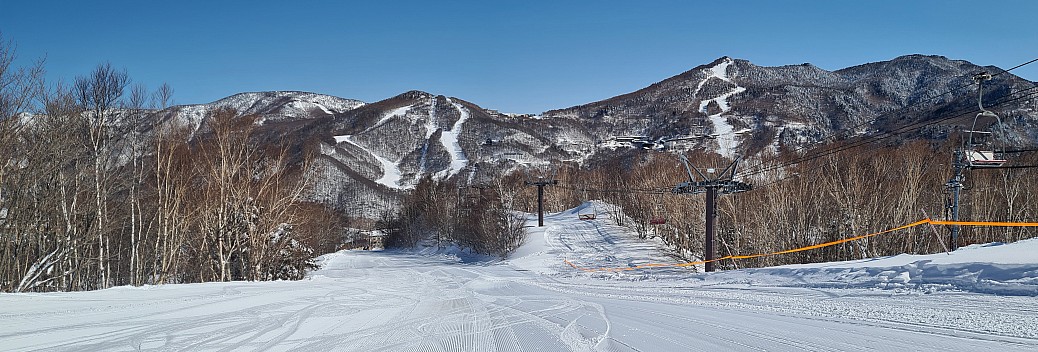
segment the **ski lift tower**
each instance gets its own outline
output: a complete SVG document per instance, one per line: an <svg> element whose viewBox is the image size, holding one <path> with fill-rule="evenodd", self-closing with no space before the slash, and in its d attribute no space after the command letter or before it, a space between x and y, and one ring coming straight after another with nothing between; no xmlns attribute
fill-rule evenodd
<svg viewBox="0 0 1038 352"><path fill-rule="evenodd" d="M550 176L545 177L546 171L536 177L536 181L531 181L528 174L527 179L524 183L528 186L537 186L538 216L538 227L543 227L544 225L543 205L544 193L544 187L559 184L555 177L557 170L550 171Z"/></svg>
<svg viewBox="0 0 1038 352"><path fill-rule="evenodd" d="M959 214L960 194L965 182L965 171L976 169L988 169L1001 167L1006 164L1004 138L1000 138L1001 148L995 148L996 141L992 135L995 130L1004 131L1004 127L998 115L984 108L983 101L983 82L993 78L990 74L983 72L972 77L978 86L978 104L980 111L975 117L971 129L963 132L969 134L966 142L963 146L955 150L953 156L953 176L945 185L945 189L950 195L946 209L950 214L951 221L959 221ZM957 249L959 225L952 225L950 237L951 249ZM992 121L996 127L988 127L983 130L978 130L978 122L985 123L982 119Z"/></svg>
<svg viewBox="0 0 1038 352"><path fill-rule="evenodd" d="M716 200L719 194L732 194L752 190L752 185L734 180L738 163L741 158L737 158L727 167L720 172L716 172L716 169L710 168L702 170L693 166L685 156L680 156L689 177L689 182L683 182L674 187L671 193L682 194L697 194L706 193L706 220L705 269L708 273L714 271L715 267L714 261L716 252L715 245Z"/></svg>

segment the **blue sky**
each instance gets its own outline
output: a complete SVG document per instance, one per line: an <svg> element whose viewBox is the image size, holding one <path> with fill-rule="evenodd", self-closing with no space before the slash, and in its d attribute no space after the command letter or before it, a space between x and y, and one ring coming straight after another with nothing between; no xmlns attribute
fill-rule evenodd
<svg viewBox="0 0 1038 352"><path fill-rule="evenodd" d="M105 61L126 69L133 81L153 88L166 81L175 89L174 101L179 104L205 103L244 91L303 90L374 102L414 89L461 98L488 108L509 112L532 113L572 106L627 93L726 55L766 66L809 63L831 70L917 53L938 55L1008 68L1038 57L1038 31L1034 27L1038 1L656 1L205 1L95 1L3 0L0 13L0 34L16 43L21 64L45 56L49 79L69 81ZM1037 62L1012 72L1031 81L1038 80Z"/></svg>

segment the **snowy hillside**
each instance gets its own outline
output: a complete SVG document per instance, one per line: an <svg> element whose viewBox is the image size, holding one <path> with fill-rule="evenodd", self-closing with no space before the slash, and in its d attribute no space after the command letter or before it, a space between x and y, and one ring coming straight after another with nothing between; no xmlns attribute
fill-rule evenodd
<svg viewBox="0 0 1038 352"><path fill-rule="evenodd" d="M323 268L299 282L242 282L114 288L92 292L0 295L0 345L6 350L160 350L529 351L682 351L686 350L779 351L823 350L900 351L1032 351L1038 348L1038 318L1033 313L1038 294L1038 240L967 247L950 254L880 258L873 260L706 273L676 267L617 272L581 272L564 261L588 267L622 267L655 262L674 263L665 252L608 220L607 205L588 203L584 207L548 216L544 228L534 228L525 245L507 260L487 261L461 254L410 252L340 252L321 257ZM579 221L577 215L597 211L597 220Z"/></svg>
<svg viewBox="0 0 1038 352"><path fill-rule="evenodd" d="M910 120L932 121L955 109L967 109L976 105L976 89L971 77L981 71L1000 72L999 68L978 66L968 62L939 56L907 55L887 61L866 64L835 71L828 71L809 64L770 67L758 66L747 60L723 57L637 91L582 105L545 112L543 118L551 120L574 120L593 126L591 135L601 136L603 144L612 136L645 136L655 141L702 134L717 138L699 143L684 142L674 147L711 149L722 155L740 154L748 156L782 146L800 147L826 141L824 137L840 132L856 135L883 133ZM1033 104L1013 102L998 107L1001 113L1021 122L1013 127L1011 143L1032 143L1037 114ZM1007 74L988 82L988 101L1009 94L1027 91L1036 85L1032 82ZM908 137L943 139L955 127L944 122Z"/></svg>
<svg viewBox="0 0 1038 352"><path fill-rule="evenodd" d="M362 101L306 92L284 91L273 91L271 92L253 92L236 94L211 103L203 104L176 106L168 109L174 118L184 124L198 128L204 118L208 116L214 111L220 109L233 109L242 115L260 115L260 123L297 119L307 119L324 116L333 116L356 108L364 105Z"/></svg>
<svg viewBox="0 0 1038 352"><path fill-rule="evenodd" d="M997 69L939 56L910 55L830 72L809 64L770 67L758 66L746 60L723 57L633 92L578 106L547 111L539 115L502 114L459 98L414 90L372 103L312 93L286 91L241 93L208 104L177 106L159 112L158 122L172 119L197 130L205 117L220 108L233 108L241 114L257 114L265 132L264 141L285 141L298 151L308 148L303 143L320 143L318 191L308 197L341 209L363 209L359 215L374 218L391 208L399 195L408 192L423 177L460 177L461 183L480 185L523 167L568 161L584 164L600 162L635 149L705 150L730 158L739 155L751 160L756 154L786 147L805 147L829 141L836 131L847 137L882 134L913 119L934 120L943 112L976 108L972 75L984 69L996 73ZM1038 113L1030 100L1010 101L997 108L1004 121L1011 121L1008 144L1032 148L1038 129ZM1006 73L988 82L989 101L1031 90L1035 84ZM916 135L900 134L898 138L928 138L946 140L957 121L930 124ZM937 91L955 93L934 97Z"/></svg>

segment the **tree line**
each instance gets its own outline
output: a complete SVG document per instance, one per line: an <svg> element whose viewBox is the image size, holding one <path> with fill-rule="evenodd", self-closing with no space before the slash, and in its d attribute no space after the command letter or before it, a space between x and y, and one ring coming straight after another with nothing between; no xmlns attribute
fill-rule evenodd
<svg viewBox="0 0 1038 352"><path fill-rule="evenodd" d="M791 165L768 172L752 173L742 181L754 184L753 191L719 196L717 239L718 255L768 253L872 233L908 224L923 218L949 219L949 195L944 185L951 177L952 151L960 142L950 140L941 142L921 141L854 149L802 162L804 152L786 151L763 156L741 166L742 170L766 169L768 165ZM574 165L557 165L559 186L547 188L545 202L550 211L560 211L574 207L588 200L600 199L618 206L610 217L617 223L631 228L642 238L659 238L687 261L704 259L705 223L705 195L671 194L670 189L689 178L676 155L649 151L633 151L586 167ZM979 221L1037 221L1038 204L1038 173L1034 168L971 170L961 197L960 219ZM940 252L951 248L950 227L919 226L903 231L809 251L720 263L719 268L758 267L798 263L849 260L905 253L920 254ZM1010 242L1037 236L1038 229L1023 227L977 227L963 226L955 246L994 242ZM686 155L696 166L723 168L731 162L711 153L691 152ZM536 196L532 188L520 188L515 209L531 212L536 210ZM1035 155L1017 154L1012 161L1018 165L1038 165Z"/></svg>
<svg viewBox="0 0 1038 352"><path fill-rule="evenodd" d="M196 126L156 112L169 106L174 90L165 84L151 91L131 81L127 74L104 63L68 84L45 82L43 62L16 68L13 45L0 39L0 290L9 292L90 290L115 286L216 281L298 279L315 268L314 257L341 248L349 221L345 212L307 199L308 192L318 186L312 165L315 144L293 149L267 138L253 116L243 116L232 110L216 110ZM743 169L789 164L781 169L754 174L743 180L756 186L753 191L719 197L718 255L768 253L899 227L924 217L949 218L944 184L950 177L951 150L959 143L919 141L847 151L805 161L797 151L783 151L758 157ZM550 175L560 183L546 189L545 204L549 211L562 211L596 198L616 205L610 218L645 238L658 238L686 260L702 260L705 225L703 196L670 194L671 187L688 179L676 155L646 151L631 151L580 165L560 163ZM536 211L536 188L526 186L530 176L518 171L482 185L465 185L461 177L445 180L425 177L373 226L389 233L387 246L459 246L483 254L504 256L520 246L525 238L525 214ZM962 195L961 217L968 220L1033 221L1038 209L1037 173L1031 168L972 171ZM934 253L950 247L947 227L920 226L896 233L806 252L719 263L721 269L862 258L903 253ZM1033 228L964 227L955 245L1014 241L1038 235ZM719 167L731 162L709 152L688 152L687 157L699 167ZM1014 162L1035 166L1038 157L1021 153Z"/></svg>
<svg viewBox="0 0 1038 352"><path fill-rule="evenodd" d="M387 212L377 224L388 233L387 246L410 248L421 246L434 246L438 247L455 246L480 254L500 256L506 256L521 245L525 237L525 215L516 211L522 184L517 182L514 175L483 185L462 185L460 177L443 180L429 177L422 178L411 193L403 197L398 210Z"/></svg>
<svg viewBox="0 0 1038 352"><path fill-rule="evenodd" d="M309 151L291 151L279 143L257 140L255 116L241 116L232 110L218 110L195 127L154 112L169 105L173 91L167 84L149 92L143 85L133 84L126 73L104 63L68 84L45 82L42 61L27 67L15 67L13 45L0 39L0 290L9 292L90 290L125 285L241 280L298 279L316 267L313 260L318 254L334 250L342 230L315 223L342 216L322 205L306 201L303 196L312 178L306 170Z"/></svg>

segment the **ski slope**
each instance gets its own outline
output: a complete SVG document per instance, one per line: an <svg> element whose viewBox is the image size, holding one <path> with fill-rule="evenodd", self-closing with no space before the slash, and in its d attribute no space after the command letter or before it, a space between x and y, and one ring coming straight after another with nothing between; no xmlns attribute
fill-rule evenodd
<svg viewBox="0 0 1038 352"><path fill-rule="evenodd" d="M722 111L708 116L714 128L714 133L717 137L718 143L718 148L717 153L729 159L733 158L735 153L735 149L738 145L735 134L734 127L727 122L727 118L722 116L732 110L728 100L731 96L744 92L746 89L738 85L727 76L727 69L734 61L728 57L724 61L710 68L706 69L707 76L698 86L696 92L698 92L706 81L711 78L716 78L736 85L733 89L719 96L709 99L701 101L699 109L701 113L708 114L708 106L710 102L716 102Z"/></svg>
<svg viewBox="0 0 1038 352"><path fill-rule="evenodd" d="M336 143L341 143L345 142L353 145L371 155L381 166L383 172L381 177L375 180L376 183L395 189L406 189L405 185L401 185L402 175L400 170L399 163L385 158L381 156L369 149L352 140L352 135L343 135L339 136L334 136Z"/></svg>
<svg viewBox="0 0 1038 352"><path fill-rule="evenodd" d="M237 282L114 288L90 292L34 294L0 294L0 349L7 351L47 350L66 351L94 350L117 351L157 350L282 351L948 351L1038 351L1038 299L1032 288L1038 286L1038 242L967 247L938 261L932 257L900 256L874 260L707 273L674 268L592 274L573 269L562 260L589 266L611 267L674 261L654 244L640 240L608 219L608 204L588 204L579 209L547 216L544 228L533 228L526 244L507 260L490 260L457 252L433 251L341 252L321 257L322 268L305 280L293 282ZM969 284L913 285L912 267L958 268L944 275L950 281L967 282L972 269L986 265L995 286L1002 280L1017 286L1014 290L971 290ZM880 285L881 271L909 271L908 278L895 285ZM579 221L576 215L597 211L598 221ZM994 259L1017 256L1012 262ZM921 271L938 275L941 270ZM849 275L842 285L840 275Z"/></svg>
<svg viewBox="0 0 1038 352"><path fill-rule="evenodd" d="M454 124L450 130L442 130L440 139L443 146L449 153L451 160L450 167L437 174L438 177L444 178L448 178L458 173L467 166L469 161L464 151L459 144L459 138L463 125L468 119L470 115L466 107L448 98L447 102L453 106L459 113L459 118Z"/></svg>

